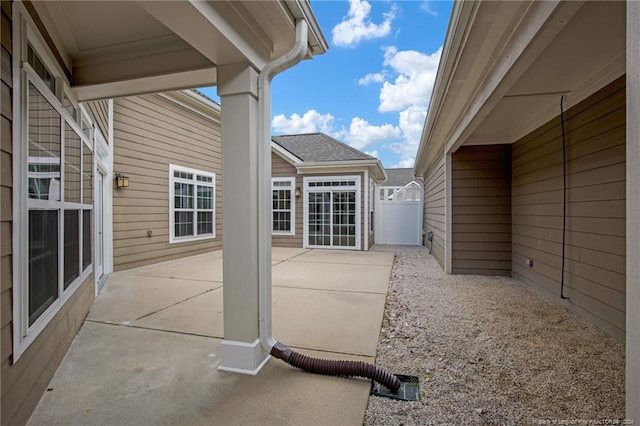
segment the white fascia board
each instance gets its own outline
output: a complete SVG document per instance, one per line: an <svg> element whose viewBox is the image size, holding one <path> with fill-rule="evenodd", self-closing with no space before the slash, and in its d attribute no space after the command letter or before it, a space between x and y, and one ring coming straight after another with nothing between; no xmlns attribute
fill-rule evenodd
<svg viewBox="0 0 640 426"><path fill-rule="evenodd" d="M199 95L191 90L178 91L165 93L161 93L158 95L176 104L196 113L217 123L220 124L221 114L221 110L220 105Z"/></svg>
<svg viewBox="0 0 640 426"><path fill-rule="evenodd" d="M296 156L291 153L272 140L271 143L271 150L293 166L297 166L303 162L303 160Z"/></svg>
<svg viewBox="0 0 640 426"><path fill-rule="evenodd" d="M380 161L381 160L355 160L353 161L342 161L320 162L308 162L297 164L295 166L300 174L336 173L343 172L364 172L364 170L368 170L376 181L377 182L381 182L387 179L386 173Z"/></svg>
<svg viewBox="0 0 640 426"><path fill-rule="evenodd" d="M462 51L467 39L465 35L470 24L473 12L478 6L477 2L456 1L454 4L444 43L441 59L439 64L426 118L414 165L414 176L422 176L428 165L424 157L431 140L432 134L449 86L460 59L459 51Z"/></svg>

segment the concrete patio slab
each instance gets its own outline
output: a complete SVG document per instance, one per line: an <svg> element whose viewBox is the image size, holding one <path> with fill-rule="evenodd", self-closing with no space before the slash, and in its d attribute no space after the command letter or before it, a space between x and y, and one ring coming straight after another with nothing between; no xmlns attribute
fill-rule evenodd
<svg viewBox="0 0 640 426"><path fill-rule="evenodd" d="M29 422L30 425L60 424L69 425L234 425L238 424L275 425L358 425L362 424L368 397L370 382L365 380L328 377L303 373L273 358L258 376L245 376L218 371L220 347L220 340L209 338L95 323L86 321L54 377ZM339 355L341 359L358 359L371 362L371 358ZM336 357L330 354L303 351L311 356Z"/></svg>
<svg viewBox="0 0 640 426"><path fill-rule="evenodd" d="M332 290L386 294L391 271L391 265L340 264L336 263L329 265L325 263L311 263L298 261L296 259L273 266L272 273L273 286L297 288Z"/></svg>
<svg viewBox="0 0 640 426"><path fill-rule="evenodd" d="M220 282L192 281L128 274L126 271L110 275L108 281L91 308L88 319L99 321L120 323L127 321L132 321L173 305L197 295L222 286Z"/></svg>
<svg viewBox="0 0 640 426"><path fill-rule="evenodd" d="M193 280L222 282L223 278L222 269L222 250L204 254L142 267L134 270L123 271L129 273L143 274L147 276Z"/></svg>
<svg viewBox="0 0 640 426"><path fill-rule="evenodd" d="M347 264L374 265L385 265L392 266L395 253L389 252L373 252L338 250L332 250L314 249L292 259L291 262L315 262L324 263Z"/></svg>
<svg viewBox="0 0 640 426"><path fill-rule="evenodd" d="M223 306L222 287L200 295L143 318L132 323L132 326L206 336L224 338L223 315Z"/></svg>
<svg viewBox="0 0 640 426"><path fill-rule="evenodd" d="M300 255L309 251L309 249L298 248L278 247L272 247L272 259L275 260L282 261L287 260Z"/></svg>
<svg viewBox="0 0 640 426"><path fill-rule="evenodd" d="M287 345L319 350L355 354L375 357L386 295L380 294L316 290L273 287L273 336Z"/></svg>
<svg viewBox="0 0 640 426"><path fill-rule="evenodd" d="M201 425L260 424L275 425L362 424L371 381L309 375L276 360L270 360L257 376L246 376L218 371L223 322L222 253L218 252L124 271L111 275L50 385L30 421L32 425L66 424L73 425L168 424ZM274 337L289 346L316 357L374 361L393 256L339 251L323 251L317 256L307 249L274 249L273 325ZM309 261L297 261L305 256Z"/></svg>

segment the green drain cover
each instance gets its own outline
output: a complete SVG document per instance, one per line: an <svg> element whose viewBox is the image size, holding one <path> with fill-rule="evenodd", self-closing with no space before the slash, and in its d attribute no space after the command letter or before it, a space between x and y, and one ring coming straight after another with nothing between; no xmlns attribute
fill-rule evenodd
<svg viewBox="0 0 640 426"><path fill-rule="evenodd" d="M418 377L398 374L394 375L400 380L401 385L397 392L393 392L383 385L372 381L372 388L370 394L372 395L405 401L419 401L419 397L420 393L419 388L419 382Z"/></svg>

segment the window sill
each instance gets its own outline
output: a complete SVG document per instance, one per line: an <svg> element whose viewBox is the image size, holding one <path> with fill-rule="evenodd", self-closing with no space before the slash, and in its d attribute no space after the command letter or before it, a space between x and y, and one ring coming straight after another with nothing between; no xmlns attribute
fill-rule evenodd
<svg viewBox="0 0 640 426"><path fill-rule="evenodd" d="M216 237L215 233L211 235L205 235L193 237L177 237L179 238L170 237L169 243L172 244L182 243L193 242L202 241L216 238Z"/></svg>

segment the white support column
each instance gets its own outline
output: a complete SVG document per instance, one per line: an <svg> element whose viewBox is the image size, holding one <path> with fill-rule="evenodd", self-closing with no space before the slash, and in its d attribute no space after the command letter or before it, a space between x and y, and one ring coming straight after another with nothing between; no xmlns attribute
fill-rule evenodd
<svg viewBox="0 0 640 426"><path fill-rule="evenodd" d="M636 1L627 1L627 82L626 95L627 99L626 112L626 157L627 170L626 177L627 197L626 222L627 226L626 239L627 248L626 253L626 280L627 284L626 301L626 418L634 420L635 424L640 423L640 347L640 188L638 184L640 180L640 3Z"/></svg>
<svg viewBox="0 0 640 426"><path fill-rule="evenodd" d="M257 374L270 356L261 348L259 337L258 282L258 248L258 112L257 89L258 73L247 62L218 67L218 93L221 99L221 123L223 162L223 266L224 340L222 344L222 364L218 369L247 374Z"/></svg>

